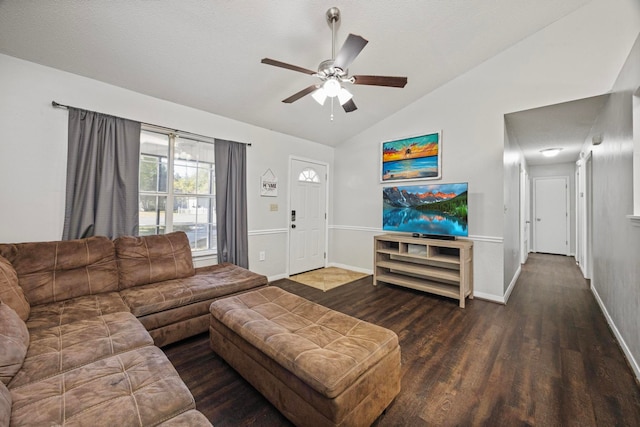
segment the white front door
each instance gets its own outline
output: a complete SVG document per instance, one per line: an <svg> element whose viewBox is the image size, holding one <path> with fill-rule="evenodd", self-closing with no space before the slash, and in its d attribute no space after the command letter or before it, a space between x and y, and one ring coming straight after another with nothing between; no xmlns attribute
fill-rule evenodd
<svg viewBox="0 0 640 427"><path fill-rule="evenodd" d="M310 161L295 159L291 159L290 203L289 221L290 231L289 256L289 274L292 275L311 270L324 267L326 254L326 211L327 165Z"/></svg>
<svg viewBox="0 0 640 427"><path fill-rule="evenodd" d="M569 244L568 231L569 227L568 186L568 177L551 177L547 178L534 178L534 238L535 252L539 252L565 255L569 255Z"/></svg>

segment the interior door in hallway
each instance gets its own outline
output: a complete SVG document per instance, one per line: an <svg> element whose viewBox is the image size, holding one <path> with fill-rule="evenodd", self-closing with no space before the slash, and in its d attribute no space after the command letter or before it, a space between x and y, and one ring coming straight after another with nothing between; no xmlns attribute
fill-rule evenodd
<svg viewBox="0 0 640 427"><path fill-rule="evenodd" d="M290 204L289 221L290 225L289 244L289 275L324 267L326 259L326 205L327 165L310 161L295 159L291 159L290 190Z"/></svg>
<svg viewBox="0 0 640 427"><path fill-rule="evenodd" d="M568 235L569 225L568 177L539 177L534 179L534 252L569 255L569 239Z"/></svg>

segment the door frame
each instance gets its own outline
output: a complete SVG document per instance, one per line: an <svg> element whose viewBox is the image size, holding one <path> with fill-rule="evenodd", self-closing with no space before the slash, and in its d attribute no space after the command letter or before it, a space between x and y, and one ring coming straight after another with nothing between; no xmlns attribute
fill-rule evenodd
<svg viewBox="0 0 640 427"><path fill-rule="evenodd" d="M528 254L531 249L531 241L532 237L530 215L531 211L530 206L530 193L531 184L528 172L524 164L520 164L520 187L519 185L520 200L520 263L525 264L528 258Z"/></svg>
<svg viewBox="0 0 640 427"><path fill-rule="evenodd" d="M538 203L536 199L536 185L538 181L554 179L563 179L565 182L565 201L566 205L565 228L565 233L566 249L563 255L568 256L571 254L569 241L570 237L570 220L569 216L570 212L570 196L569 187L570 177L565 175L563 176L547 176L533 177L533 189L532 193L533 207L533 219L537 218L537 205ZM537 224L537 220L532 221L533 227L533 234L532 238L533 242L533 251L538 253Z"/></svg>
<svg viewBox="0 0 640 427"><path fill-rule="evenodd" d="M585 177L586 181L585 186L585 193L588 197L586 207L585 225L586 227L586 235L585 239L586 247L585 257L587 266L586 267L586 278L591 279L593 275L593 197L593 165L591 152L589 152L585 161Z"/></svg>
<svg viewBox="0 0 640 427"><path fill-rule="evenodd" d="M576 260L583 274L586 279L591 279L592 273L592 196L592 153L588 152L582 159L577 162L577 172L578 178L576 184L577 189L576 194L576 213L577 217L576 226Z"/></svg>
<svg viewBox="0 0 640 427"><path fill-rule="evenodd" d="M324 267L328 267L329 253L329 238L328 234L329 212L329 195L330 173L330 165L326 162L317 160L294 155L289 155L288 166L287 197L287 209L286 213L287 231L286 265L286 276L290 277L291 229L291 206L292 188L291 184L293 178L292 173L293 169L292 165L293 161L298 161L320 165L326 168L325 189L325 206L324 206L327 217L325 223L325 250L326 256L324 260Z"/></svg>

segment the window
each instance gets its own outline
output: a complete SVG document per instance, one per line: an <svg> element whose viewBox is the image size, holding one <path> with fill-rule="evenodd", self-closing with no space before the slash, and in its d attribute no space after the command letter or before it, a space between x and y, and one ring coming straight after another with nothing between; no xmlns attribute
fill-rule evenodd
<svg viewBox="0 0 640 427"><path fill-rule="evenodd" d="M139 189L139 235L165 234L174 231L183 231L187 234L194 255L212 253L216 250L215 179L214 147L213 143L171 133L165 133L145 129L141 131L141 142Z"/></svg>
<svg viewBox="0 0 640 427"><path fill-rule="evenodd" d="M298 180L302 182L308 182L319 183L319 177L317 173L314 169L310 168L306 168L301 171L299 175Z"/></svg>

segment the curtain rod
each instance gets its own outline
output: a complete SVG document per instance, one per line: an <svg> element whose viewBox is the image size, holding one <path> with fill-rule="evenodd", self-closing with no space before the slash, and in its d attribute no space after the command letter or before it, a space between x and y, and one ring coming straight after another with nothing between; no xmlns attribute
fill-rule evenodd
<svg viewBox="0 0 640 427"><path fill-rule="evenodd" d="M168 128L166 126L162 126L149 123L142 123L142 124L160 129L184 134L186 136L192 136L196 137L205 138L209 140L215 140L215 138L204 135L194 133L180 130L176 129ZM53 100L52 103L52 107L57 108L67 109L72 108L78 108L76 107L72 107L68 105L61 104ZM252 143L238 142L248 146L252 146ZM104 114L99 112L84 109L82 110L93 112L93 113ZM117 117L116 115L112 117Z"/></svg>

